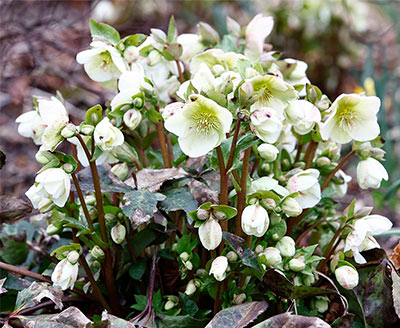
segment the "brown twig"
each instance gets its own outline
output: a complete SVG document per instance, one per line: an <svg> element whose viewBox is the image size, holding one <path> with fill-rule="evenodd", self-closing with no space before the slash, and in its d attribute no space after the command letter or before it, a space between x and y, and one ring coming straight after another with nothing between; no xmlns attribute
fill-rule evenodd
<svg viewBox="0 0 400 328"><path fill-rule="evenodd" d="M184 81L183 73L182 70L179 60L175 60L175 63L176 61L179 77L180 84L181 83L185 82Z"/></svg>
<svg viewBox="0 0 400 328"><path fill-rule="evenodd" d="M245 205L246 199L247 185L247 181L248 169L251 152L251 147L250 147L245 150L243 160L241 176L240 183L241 190L238 194L237 201L237 212L238 210L237 216L235 222L235 232L238 236L242 236L241 221L242 212L243 212Z"/></svg>
<svg viewBox="0 0 400 328"><path fill-rule="evenodd" d="M90 231L94 232L95 231L92 220L90 215L86 204L85 201L82 190L81 190L78 179L75 172L74 171L71 175L80 201L83 211L89 227L90 229Z"/></svg>
<svg viewBox="0 0 400 328"><path fill-rule="evenodd" d="M156 123L157 130L160 143L160 146L164 164L165 169L166 168L171 168L172 166L169 157L168 151L166 145L166 140L164 128L162 123L161 121Z"/></svg>
<svg viewBox="0 0 400 328"><path fill-rule="evenodd" d="M218 282L215 301L214 304L213 315L215 316L218 311L220 310L221 304L221 300L222 286L222 282Z"/></svg>
<svg viewBox="0 0 400 328"><path fill-rule="evenodd" d="M318 146L318 143L313 140L312 139L308 147L307 148L306 153L304 158L306 163L305 168L306 169L310 168L312 164L314 156Z"/></svg>
<svg viewBox="0 0 400 328"><path fill-rule="evenodd" d="M327 219L323 219L323 220L318 221L306 229L296 240L296 245L300 247L302 239L313 229L319 225L327 221Z"/></svg>
<svg viewBox="0 0 400 328"><path fill-rule="evenodd" d="M346 156L345 155L342 159L337 165L333 171L332 171L324 182L321 187L321 191L323 191L327 186L333 177L338 171L345 163L355 152L355 150L351 150Z"/></svg>

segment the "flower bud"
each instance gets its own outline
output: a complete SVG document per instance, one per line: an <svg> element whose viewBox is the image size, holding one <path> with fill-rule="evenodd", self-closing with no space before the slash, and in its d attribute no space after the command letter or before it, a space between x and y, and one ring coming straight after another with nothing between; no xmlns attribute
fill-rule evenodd
<svg viewBox="0 0 400 328"><path fill-rule="evenodd" d="M188 260L189 258L189 254L186 252L184 252L179 255L181 260L184 262Z"/></svg>
<svg viewBox="0 0 400 328"><path fill-rule="evenodd" d="M281 207L284 213L289 216L292 217L294 217L299 215L302 213L302 209L298 202L293 198L291 197L287 197L283 202L281 205Z"/></svg>
<svg viewBox="0 0 400 328"><path fill-rule="evenodd" d="M67 257L68 261L72 264L76 264L78 262L79 258L79 253L76 251L73 251L69 252Z"/></svg>
<svg viewBox="0 0 400 328"><path fill-rule="evenodd" d="M270 162L272 162L276 160L278 153L279 155L279 150L274 146L270 144L266 143L264 143L259 146L258 147L258 151L261 157L267 161Z"/></svg>
<svg viewBox="0 0 400 328"><path fill-rule="evenodd" d="M53 224L49 224L46 229L46 234L50 236L54 235L62 231L62 226L57 226Z"/></svg>
<svg viewBox="0 0 400 328"><path fill-rule="evenodd" d="M198 219L203 220L207 220L210 216L210 214L208 210L202 209L198 209L197 211L197 215Z"/></svg>
<svg viewBox="0 0 400 328"><path fill-rule="evenodd" d="M242 84L239 89L239 100L242 105L250 104L252 97L254 93L254 89L253 85L249 82L246 82Z"/></svg>
<svg viewBox="0 0 400 328"><path fill-rule="evenodd" d="M90 266L90 268L94 270L98 270L101 269L101 263L97 260L93 260L93 261Z"/></svg>
<svg viewBox="0 0 400 328"><path fill-rule="evenodd" d="M276 208L276 203L274 199L271 198L267 198L262 200L262 203L267 210L272 210Z"/></svg>
<svg viewBox="0 0 400 328"><path fill-rule="evenodd" d="M317 167L325 167L330 165L331 164L331 160L327 157L325 156L321 156L323 157L318 158L316 162Z"/></svg>
<svg viewBox="0 0 400 328"><path fill-rule="evenodd" d="M129 168L127 164L128 163L122 163L114 165L111 169L111 172L114 174L122 181L126 180L129 174Z"/></svg>
<svg viewBox="0 0 400 328"><path fill-rule="evenodd" d="M38 151L35 156L36 161L40 164L44 165L48 164L51 160L57 159L57 157L53 154L48 151Z"/></svg>
<svg viewBox="0 0 400 328"><path fill-rule="evenodd" d="M286 158L282 160L281 163L282 170L286 171L290 169L291 168L291 164L289 160L289 159Z"/></svg>
<svg viewBox="0 0 400 328"><path fill-rule="evenodd" d="M122 162L133 163L137 160L135 156L136 154L131 151L129 147L126 143L121 144L123 145L116 146L112 148L112 155L113 155L119 160Z"/></svg>
<svg viewBox="0 0 400 328"><path fill-rule="evenodd" d="M197 24L198 31L201 37L202 41L206 42L207 43L215 44L219 42L220 38L218 33L208 24L203 22L199 22L201 23Z"/></svg>
<svg viewBox="0 0 400 328"><path fill-rule="evenodd" d="M48 198L45 198L41 200L38 205L38 210L42 213L46 213L52 210L55 206L52 200Z"/></svg>
<svg viewBox="0 0 400 328"><path fill-rule="evenodd" d="M329 307L329 303L327 299L323 298L318 298L315 302L315 307L319 313L323 313L327 311Z"/></svg>
<svg viewBox="0 0 400 328"><path fill-rule="evenodd" d="M159 63L161 60L162 59L160 54L156 51L154 50L150 52L147 58L147 63L149 66L153 66Z"/></svg>
<svg viewBox="0 0 400 328"><path fill-rule="evenodd" d="M93 125L85 124L83 124L80 129L80 132L85 135L88 135L89 136L93 134L94 130L95 129Z"/></svg>
<svg viewBox="0 0 400 328"><path fill-rule="evenodd" d="M167 312L168 311L174 308L176 305L173 301L169 301L169 300L165 303L164 308Z"/></svg>
<svg viewBox="0 0 400 328"><path fill-rule="evenodd" d="M139 50L137 47L133 46L128 46L123 53L123 55L126 61L130 64L136 61L139 57Z"/></svg>
<svg viewBox="0 0 400 328"><path fill-rule="evenodd" d="M226 256L229 262L236 262L238 258L237 254L235 254L237 253L233 251L229 251L225 256Z"/></svg>
<svg viewBox="0 0 400 328"><path fill-rule="evenodd" d="M298 272L302 271L305 267L304 259L302 258L294 258L289 261L289 269L293 271Z"/></svg>
<svg viewBox="0 0 400 328"><path fill-rule="evenodd" d="M217 64L212 67L212 72L217 76L221 75L225 70L224 66L220 65L221 64Z"/></svg>
<svg viewBox="0 0 400 328"><path fill-rule="evenodd" d="M264 247L261 245L257 245L255 249L255 252L258 254L264 251Z"/></svg>
<svg viewBox="0 0 400 328"><path fill-rule="evenodd" d="M62 168L66 173L70 174L74 172L74 166L72 164L68 163L64 163L62 167Z"/></svg>
<svg viewBox="0 0 400 328"><path fill-rule="evenodd" d="M268 266L274 266L282 262L282 258L278 249L274 247L268 247L261 253L259 255L262 263Z"/></svg>
<svg viewBox="0 0 400 328"><path fill-rule="evenodd" d="M196 275L201 276L206 276L208 274L206 270L204 269L200 269L202 268L198 269L197 268Z"/></svg>
<svg viewBox="0 0 400 328"><path fill-rule="evenodd" d="M357 154L364 160L368 158L370 155L372 148L371 143L369 142L365 142L360 145L359 146L357 150Z"/></svg>
<svg viewBox="0 0 400 328"><path fill-rule="evenodd" d="M266 232L268 228L269 224L269 218L268 213L262 206L258 205L249 205L243 211L241 220L242 230L248 235L253 235L257 237L262 237Z"/></svg>
<svg viewBox="0 0 400 328"><path fill-rule="evenodd" d="M97 245L96 245L91 249L90 253L93 257L95 259L99 261L103 261L105 257L105 254L103 250Z"/></svg>
<svg viewBox="0 0 400 328"><path fill-rule="evenodd" d="M295 255L295 242L292 238L288 236L285 236L282 238L277 242L276 247L280 252L281 255L285 257L291 257Z"/></svg>
<svg viewBox="0 0 400 328"><path fill-rule="evenodd" d="M122 224L118 223L111 229L111 235L112 239L116 244L120 244L124 241L126 233L126 229L125 226L121 225Z"/></svg>
<svg viewBox="0 0 400 328"><path fill-rule="evenodd" d="M92 194L88 195L84 197L85 199L85 203L88 205L94 205L96 201L96 197Z"/></svg>
<svg viewBox="0 0 400 328"><path fill-rule="evenodd" d="M111 223L115 222L116 218L116 215L112 213L106 213L104 216L105 219L107 223Z"/></svg>
<svg viewBox="0 0 400 328"><path fill-rule="evenodd" d="M217 248L221 242L222 240L222 230L220 225L217 220L216 220L211 217L206 221L206 222L199 227L198 231L200 240L203 246L204 247L208 250L213 250Z"/></svg>
<svg viewBox="0 0 400 328"><path fill-rule="evenodd" d="M184 263L184 264L187 270L191 271L193 268L193 266L192 262L188 261L187 261L185 262Z"/></svg>
<svg viewBox="0 0 400 328"><path fill-rule="evenodd" d="M227 257L223 256L218 256L218 257L214 259L211 265L211 268L209 272L210 275L213 274L216 280L220 281L224 280L226 276L226 272L228 268L228 261Z"/></svg>
<svg viewBox="0 0 400 328"><path fill-rule="evenodd" d="M303 277L303 281L305 286L311 286L313 283L314 285L315 279L314 275L308 275Z"/></svg>
<svg viewBox="0 0 400 328"><path fill-rule="evenodd" d="M70 123L69 122L61 131L61 135L65 138L70 138L75 136L76 134L76 126L74 124Z"/></svg>
<svg viewBox="0 0 400 328"><path fill-rule="evenodd" d="M378 148L372 148L371 152L371 156L375 159L379 161L382 161L384 159L384 155L387 153L382 149Z"/></svg>
<svg viewBox="0 0 400 328"><path fill-rule="evenodd" d="M217 211L213 213L214 217L219 220L224 220L226 219L226 215L225 213L220 211Z"/></svg>
<svg viewBox="0 0 400 328"><path fill-rule="evenodd" d="M97 210L95 208L91 208L93 209L89 210L89 214L92 220L96 219L97 217Z"/></svg>
<svg viewBox="0 0 400 328"><path fill-rule="evenodd" d="M242 294L234 294L233 297L232 303L237 305L241 304L246 300L247 296L245 293L240 293Z"/></svg>
<svg viewBox="0 0 400 328"><path fill-rule="evenodd" d="M388 174L385 168L380 162L373 158L370 157L365 160L360 161L357 166L357 180L359 185L362 189L375 188L375 189L380 187L382 179L388 181Z"/></svg>
<svg viewBox="0 0 400 328"><path fill-rule="evenodd" d="M184 293L188 296L193 295L196 291L197 289L192 279L187 285Z"/></svg>
<svg viewBox="0 0 400 328"><path fill-rule="evenodd" d="M123 115L123 119L124 123L129 129L133 131L140 123L142 119L142 115L140 111L134 109L130 109ZM137 98L135 99L139 99L141 98Z"/></svg>
<svg viewBox="0 0 400 328"><path fill-rule="evenodd" d="M271 213L270 219L271 225L274 225L280 222L282 219L281 215L279 215L273 212L274 213Z"/></svg>
<svg viewBox="0 0 400 328"><path fill-rule="evenodd" d="M173 252L176 252L177 250L177 243L174 243L171 248Z"/></svg>
<svg viewBox="0 0 400 328"><path fill-rule="evenodd" d="M335 275L336 279L340 285L344 288L348 290L350 290L357 286L359 281L359 276L357 271L351 267L346 265L340 267L335 270Z"/></svg>

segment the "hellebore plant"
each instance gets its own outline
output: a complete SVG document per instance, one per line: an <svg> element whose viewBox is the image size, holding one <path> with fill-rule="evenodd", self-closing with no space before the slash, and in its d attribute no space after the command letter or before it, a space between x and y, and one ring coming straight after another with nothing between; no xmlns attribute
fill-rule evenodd
<svg viewBox="0 0 400 328"><path fill-rule="evenodd" d="M87 110L84 122L70 121L61 97L34 98L35 109L17 118L18 132L41 146L36 158L43 166L26 195L42 215L41 239L62 238L63 244L47 255L52 261L39 276L68 293L94 297L106 311L142 326L190 327L192 322L204 327L219 310L236 305L269 303L270 314L293 310L305 314L311 313L332 322L349 311L341 292L357 287L361 278L357 272L357 264L366 262L365 251L380 247L373 235L389 231L393 225L388 218L370 213L371 209L357 207L355 199L345 210L338 208L332 197L346 194L350 177L345 174L347 161L358 156L357 181L362 189L379 188L382 179L389 179L381 162L384 155L377 116L380 106L379 98L358 94L342 94L332 103L306 76L306 63L289 58L281 59L278 52L265 52L264 42L273 28L273 17L258 15L244 28L229 17L227 23L229 34L221 38L211 26L200 22L197 34L178 34L172 18L167 33L153 28L150 35L138 34L122 37L110 26L90 21L93 40L89 49L77 54L77 59L92 80L99 82L115 91L115 96L105 105L97 105ZM325 316L336 305L335 315Z"/></svg>

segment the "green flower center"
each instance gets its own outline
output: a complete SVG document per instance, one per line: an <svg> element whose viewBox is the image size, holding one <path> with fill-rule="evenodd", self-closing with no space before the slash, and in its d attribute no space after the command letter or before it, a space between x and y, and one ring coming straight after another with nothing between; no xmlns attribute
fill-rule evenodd
<svg viewBox="0 0 400 328"><path fill-rule="evenodd" d="M213 130L217 130L220 126L220 122L219 121L212 113L207 113L201 112L199 113L195 113L193 116L193 121L194 121L197 132L204 133L202 134L207 134L211 131Z"/></svg>
<svg viewBox="0 0 400 328"><path fill-rule="evenodd" d="M355 126L356 116L354 109L346 107L339 109L337 116L338 125L342 128L343 128L347 129Z"/></svg>
<svg viewBox="0 0 400 328"><path fill-rule="evenodd" d="M268 102L272 97L272 93L271 89L270 89L267 87L266 86L263 92L262 97L263 101Z"/></svg>
<svg viewBox="0 0 400 328"><path fill-rule="evenodd" d="M101 61L100 66L102 70L107 71L111 70L111 65L113 64L112 59L109 53L108 52L104 52L100 54L100 59Z"/></svg>

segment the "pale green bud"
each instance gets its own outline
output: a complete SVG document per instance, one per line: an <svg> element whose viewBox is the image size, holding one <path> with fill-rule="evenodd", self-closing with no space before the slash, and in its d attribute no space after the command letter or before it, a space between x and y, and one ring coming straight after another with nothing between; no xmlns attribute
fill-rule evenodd
<svg viewBox="0 0 400 328"><path fill-rule="evenodd" d="M76 251L72 251L68 253L67 260L72 264L76 264L78 262L79 258L79 253Z"/></svg>
<svg viewBox="0 0 400 328"><path fill-rule="evenodd" d="M164 306L164 308L167 312L168 311L174 308L176 305L175 303L171 301L167 301Z"/></svg>
<svg viewBox="0 0 400 328"><path fill-rule="evenodd" d="M104 216L105 220L109 223L111 223L115 222L116 218L116 215L112 213L106 213Z"/></svg>
<svg viewBox="0 0 400 328"><path fill-rule="evenodd" d="M140 111L133 109L129 109L123 116L123 120L125 124L129 129L133 131L140 123L142 119L142 115ZM135 98L135 102L139 105L141 105L143 101L142 100L141 98Z"/></svg>
<svg viewBox="0 0 400 328"><path fill-rule="evenodd" d="M262 203L267 210L272 210L276 208L276 203L274 199L271 198L267 198L262 200Z"/></svg>
<svg viewBox="0 0 400 328"><path fill-rule="evenodd" d="M259 255L262 263L268 266L274 266L282 262L282 258L278 249L274 247L268 247L261 253Z"/></svg>
<svg viewBox="0 0 400 328"><path fill-rule="evenodd" d="M88 205L94 205L96 201L96 199L94 195L92 194L85 196L85 203Z"/></svg>
<svg viewBox="0 0 400 328"><path fill-rule="evenodd" d="M97 218L97 210L93 208L93 210L92 208L89 212L89 214L92 220L95 220L93 219Z"/></svg>
<svg viewBox="0 0 400 328"><path fill-rule="evenodd" d="M76 130L77 130L75 125L71 123L69 123L62 129L61 134L64 138L70 138L75 136L76 134Z"/></svg>
<svg viewBox="0 0 400 328"><path fill-rule="evenodd" d="M150 52L147 59L147 62L149 66L153 66L161 62L162 58L160 54L156 51L154 50Z"/></svg>
<svg viewBox="0 0 400 328"><path fill-rule="evenodd" d="M56 159L57 157L53 154L48 151L38 151L35 156L36 161L40 164L45 165L49 163L52 160ZM55 163L56 166L59 163Z"/></svg>
<svg viewBox="0 0 400 328"><path fill-rule="evenodd" d="M305 162L297 162L293 164L293 167L296 168L304 169L305 167Z"/></svg>
<svg viewBox="0 0 400 328"><path fill-rule="evenodd" d="M93 134L94 130L94 126L92 125L87 124L83 124L80 129L80 132L85 135L88 135L89 136Z"/></svg>
<svg viewBox="0 0 400 328"><path fill-rule="evenodd" d="M46 229L46 234L50 236L54 235L62 231L62 226L57 226L53 224L49 224Z"/></svg>
<svg viewBox="0 0 400 328"><path fill-rule="evenodd" d="M220 65L221 64L217 64L212 67L212 72L217 76L218 76L224 72L225 70L224 66Z"/></svg>
<svg viewBox="0 0 400 328"><path fill-rule="evenodd" d="M330 165L331 164L331 160L327 157L325 156L321 156L323 157L318 158L316 162L317 167L325 167Z"/></svg>
<svg viewBox="0 0 400 328"><path fill-rule="evenodd" d="M111 172L114 174L122 181L126 180L129 174L129 168L127 164L128 163L122 163L114 165L111 169Z"/></svg>
<svg viewBox="0 0 400 328"><path fill-rule="evenodd" d="M314 285L315 279L314 275L310 276L308 275L304 277L303 276L303 281L306 286L311 286L313 283Z"/></svg>
<svg viewBox="0 0 400 328"><path fill-rule="evenodd" d="M171 248L173 252L176 252L177 250L177 243L174 243Z"/></svg>
<svg viewBox="0 0 400 328"><path fill-rule="evenodd" d="M229 251L225 256L227 257L228 261L232 263L233 262L237 261L238 257L236 253L237 252L231 251Z"/></svg>
<svg viewBox="0 0 400 328"><path fill-rule="evenodd" d="M133 46L130 46L126 48L123 54L123 55L125 59L128 63L132 63L136 61L139 57L139 50L137 47Z"/></svg>
<svg viewBox="0 0 400 328"><path fill-rule="evenodd" d="M208 210L202 209L198 209L197 211L197 215L198 219L203 220L207 220L209 218L210 214Z"/></svg>
<svg viewBox="0 0 400 328"><path fill-rule="evenodd" d="M111 235L112 239L116 244L120 244L124 241L126 234L126 230L125 226L124 226L119 223L117 223L111 230Z"/></svg>
<svg viewBox="0 0 400 328"><path fill-rule="evenodd" d="M302 271L305 267L306 266L304 262L304 258L294 258L289 261L289 269L293 271L298 272Z"/></svg>
<svg viewBox="0 0 400 328"><path fill-rule="evenodd" d="M271 225L274 225L280 222L282 219L281 215L275 214L277 213L272 212L270 216Z"/></svg>
<svg viewBox="0 0 400 328"><path fill-rule="evenodd" d="M288 236L285 236L281 239L280 239L276 245L276 247L280 252L282 256L287 257L291 257L295 255L295 242L292 238Z"/></svg>
<svg viewBox="0 0 400 328"><path fill-rule="evenodd" d="M225 213L220 211L217 211L213 213L214 217L219 220L223 220L226 219L226 215Z"/></svg>
<svg viewBox="0 0 400 328"><path fill-rule="evenodd" d="M384 155L387 153L382 149L378 148L372 148L371 152L371 156L377 160L381 161L384 159Z"/></svg>
<svg viewBox="0 0 400 328"><path fill-rule="evenodd" d="M359 276L357 271L351 267L346 265L340 267L335 270L335 275L336 279L342 287L348 290L350 290L357 286L359 281Z"/></svg>
<svg viewBox="0 0 400 328"><path fill-rule="evenodd" d="M192 262L188 261L184 262L184 264L187 269L187 270L191 271L193 269L193 265Z"/></svg>
<svg viewBox="0 0 400 328"><path fill-rule="evenodd" d="M52 210L55 206L51 199L45 198L41 200L38 205L38 208L41 213L46 213Z"/></svg>
<svg viewBox="0 0 400 328"><path fill-rule="evenodd" d="M291 197L287 197L283 202L281 205L282 211L287 215L291 217L294 217L299 215L302 213L302 209L298 202L293 198Z"/></svg>
<svg viewBox="0 0 400 328"><path fill-rule="evenodd" d="M242 105L251 104L252 101L251 100L253 96L254 92L254 88L252 84L250 82L246 82L242 84L239 89L239 100Z"/></svg>
<svg viewBox="0 0 400 328"><path fill-rule="evenodd" d="M93 257L95 259L99 261L103 261L105 257L105 254L103 250L97 245L96 245L91 249L90 253Z"/></svg>
<svg viewBox="0 0 400 328"><path fill-rule="evenodd" d="M257 245L255 249L255 252L258 254L263 252L264 251L264 247L261 245Z"/></svg>
<svg viewBox="0 0 400 328"><path fill-rule="evenodd" d="M68 163L64 163L62 167L62 168L66 173L70 174L74 172L74 166L72 164Z"/></svg>
<svg viewBox="0 0 400 328"><path fill-rule="evenodd" d="M197 288L196 287L193 281L191 279L187 285L184 293L189 296L195 293Z"/></svg>
<svg viewBox="0 0 400 328"><path fill-rule="evenodd" d="M261 157L267 161L270 162L272 162L276 160L278 153L279 155L279 150L274 146L270 144L266 143L264 143L259 146L258 147L258 151Z"/></svg>
<svg viewBox="0 0 400 328"><path fill-rule="evenodd" d="M179 255L181 260L184 262L188 260L190 256L189 255L187 252L184 252Z"/></svg>
<svg viewBox="0 0 400 328"><path fill-rule="evenodd" d="M208 272L204 269L200 269L202 268L198 269L197 268L196 275L200 276L204 276L208 275Z"/></svg>
<svg viewBox="0 0 400 328"><path fill-rule="evenodd" d="M318 298L315 302L315 307L319 313L324 313L328 310L329 306L328 300L327 300L324 298Z"/></svg>
<svg viewBox="0 0 400 328"><path fill-rule="evenodd" d="M215 44L219 42L220 38L218 33L208 24L203 22L199 22L201 23L197 24L198 31L201 37L202 41L209 43Z"/></svg>

